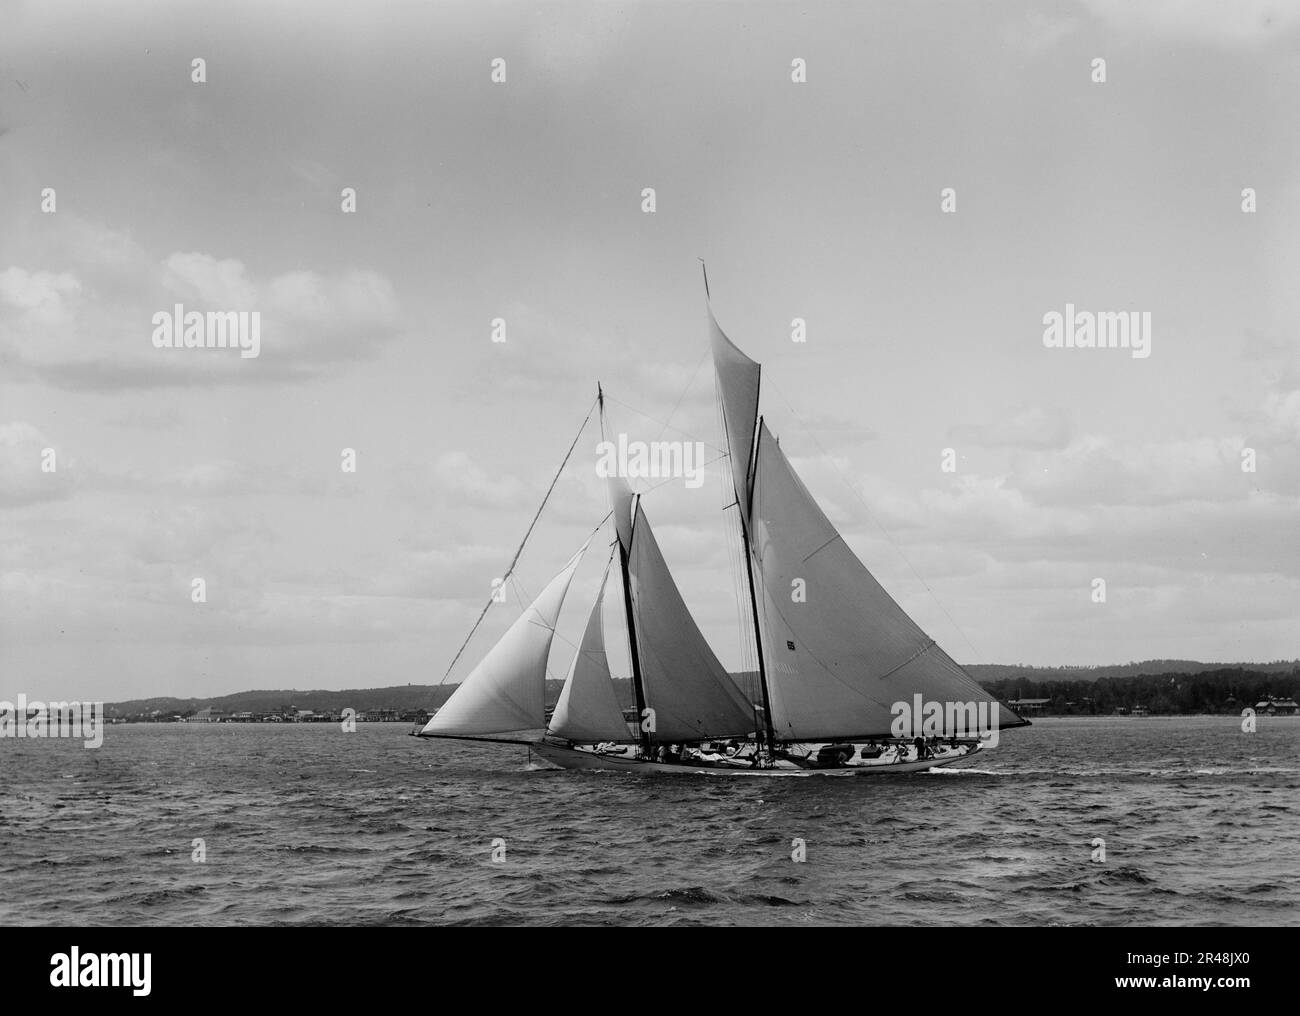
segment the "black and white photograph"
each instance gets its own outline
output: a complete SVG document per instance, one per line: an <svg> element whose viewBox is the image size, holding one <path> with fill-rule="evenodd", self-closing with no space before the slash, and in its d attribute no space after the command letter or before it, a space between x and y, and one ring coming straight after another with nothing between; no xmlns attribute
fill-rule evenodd
<svg viewBox="0 0 1300 1016"><path fill-rule="evenodd" d="M433 928L769 928L774 945L827 926L880 937L919 928L956 952L977 933L1012 980L1061 965L1053 934L1117 945L1088 972L1109 999L1202 995L1249 1004L1287 971L1246 946L1300 927L1300 9L1296 0L926 0L922 2L298 2L0 2L0 879L0 930L40 947L22 977L44 998L170 997L162 986L255 992L225 960L163 961L170 935L209 935L214 951L292 947L308 927L419 951ZM423 992L408 969L393 991Z"/></svg>

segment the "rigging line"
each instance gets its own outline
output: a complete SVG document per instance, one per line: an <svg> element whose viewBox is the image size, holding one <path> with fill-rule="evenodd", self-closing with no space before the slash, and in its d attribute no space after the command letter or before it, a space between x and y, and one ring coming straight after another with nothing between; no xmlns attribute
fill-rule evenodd
<svg viewBox="0 0 1300 1016"><path fill-rule="evenodd" d="M769 380L769 385L775 390L789 410L823 455L833 466L844 484L852 493L866 511L870 519L883 534L918 581L927 592L954 629L960 634L977 659L982 656L965 633L922 577L885 527L880 523L859 491L849 480L812 431L781 390Z"/></svg>
<svg viewBox="0 0 1300 1016"><path fill-rule="evenodd" d="M723 452L723 449L717 447L710 442L703 441L681 428L675 427L620 400L607 394L605 399L609 402L615 402L634 413L652 422L660 425L665 430L671 430L684 436L700 442L714 451Z"/></svg>
<svg viewBox="0 0 1300 1016"><path fill-rule="evenodd" d="M517 576L511 575L508 580L515 589L519 604L531 604L534 598L528 594L527 590Z"/></svg>
<svg viewBox="0 0 1300 1016"><path fill-rule="evenodd" d="M706 468L730 456L728 452L708 442L698 442L718 453L715 457L698 464L701 469ZM657 483L649 487L644 491L633 491L637 496L650 492L665 484L681 478L669 476L662 479ZM617 402L630 410L655 422L661 422L620 401L612 396L606 395L605 397L608 401ZM675 430L679 433L684 434L688 437L692 437L688 433L677 428L669 428ZM602 439L603 437L603 414L601 421L602 431ZM613 513L612 509L606 517L607 520ZM667 423L662 425L669 430ZM640 476L635 479L645 479ZM630 479L624 475L623 479Z"/></svg>
<svg viewBox="0 0 1300 1016"><path fill-rule="evenodd" d="M553 637L558 638L578 652L580 647L567 638L561 635L557 632L553 631ZM546 679L564 681L564 676L558 677L553 676L552 670L548 659L548 663L546 669Z"/></svg>
<svg viewBox="0 0 1300 1016"><path fill-rule="evenodd" d="M557 621L557 626L551 629L553 638L557 638L575 649L575 651L580 649L580 645L572 641L560 633L558 629L558 618ZM614 558L614 549L612 546L605 568L605 573L607 573ZM548 662L548 678L550 672ZM603 527L604 521L601 522ZM602 578L602 585L604 580Z"/></svg>
<svg viewBox="0 0 1300 1016"><path fill-rule="evenodd" d="M660 432L659 438L662 438L663 434L670 426L669 422L673 417L693 384L703 364L711 355L711 351L706 349L705 353L700 359L686 385L681 391Z"/></svg>
<svg viewBox="0 0 1300 1016"><path fill-rule="evenodd" d="M534 597L528 593L526 588L520 579L517 575L510 575L509 580L513 585L521 603L531 603ZM610 518L613 514L612 510L605 515L601 522L591 534L589 538L594 537ZM617 538L612 536L612 540ZM614 546L613 541L610 546Z"/></svg>
<svg viewBox="0 0 1300 1016"><path fill-rule="evenodd" d="M598 404L598 397L591 404L575 436L545 494L523 538L502 578L502 584L512 576L515 566L547 502ZM438 687L444 683L490 609L494 601L490 596L479 616L439 682ZM605 524L603 520L593 533L597 532Z"/></svg>
<svg viewBox="0 0 1300 1016"><path fill-rule="evenodd" d="M648 493L665 485L683 479L680 477L670 477L663 478L663 479L642 491L637 492L638 496ZM712 465L727 457L724 453L714 458L701 463L699 467L704 468Z"/></svg>
<svg viewBox="0 0 1300 1016"><path fill-rule="evenodd" d="M513 585L519 598L519 602L531 604L535 598L528 593L519 577L512 575L509 580ZM613 513L611 509L592 533L589 539L595 536L599 531L611 517ZM558 635L558 631L552 626L552 633ZM611 559L613 552L611 549Z"/></svg>
<svg viewBox="0 0 1300 1016"><path fill-rule="evenodd" d="M646 488L642 491L635 491L636 496L641 496L646 493L649 493L665 485L683 479L680 477L665 477L658 482ZM724 454L701 463L701 468L709 466L728 457Z"/></svg>
<svg viewBox="0 0 1300 1016"><path fill-rule="evenodd" d="M576 655L581 649L580 644L575 643L558 631L558 617L556 626L550 628L553 640L557 638L574 649ZM547 680L564 681L567 675L553 678L548 655L548 660L546 670ZM610 555L605 568L605 574L607 574L614 557L614 546L611 545ZM607 522L612 514L612 510L597 528L596 533ZM604 580L602 577L602 585Z"/></svg>

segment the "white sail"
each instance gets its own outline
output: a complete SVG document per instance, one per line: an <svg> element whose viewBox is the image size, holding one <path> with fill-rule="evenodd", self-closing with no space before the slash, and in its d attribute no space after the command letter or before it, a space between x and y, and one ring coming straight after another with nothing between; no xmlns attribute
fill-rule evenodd
<svg viewBox="0 0 1300 1016"><path fill-rule="evenodd" d="M654 710L655 722L654 737L659 741L680 741L745 734L755 729L752 708L715 656L686 607L654 537L640 504L636 508L629 567L636 620L637 640L646 705Z"/></svg>
<svg viewBox="0 0 1300 1016"><path fill-rule="evenodd" d="M615 475L607 479L607 486L612 508L617 536L624 551L630 552L633 515L632 507L634 498L632 489L623 477Z"/></svg>
<svg viewBox="0 0 1300 1016"><path fill-rule="evenodd" d="M814 741L856 735L886 734L890 731L894 702L912 703L918 693L924 702L991 703L996 701L959 667L896 603L850 549L801 482L765 424L760 424L752 514L753 551L761 578L768 682L776 736L783 740ZM1004 727L1022 722L1008 711Z"/></svg>
<svg viewBox="0 0 1300 1016"><path fill-rule="evenodd" d="M546 667L555 627L566 591L588 544L584 544L471 672L422 730L421 734L478 735L537 729L545 726L544 712Z"/></svg>
<svg viewBox="0 0 1300 1016"><path fill-rule="evenodd" d="M602 619L603 600L608 573L607 569L581 641L572 663L549 725L549 734L575 741L628 740L629 730L616 695L609 670L604 642Z"/></svg>
<svg viewBox="0 0 1300 1016"><path fill-rule="evenodd" d="M741 504L742 520L747 512L752 486L750 467L758 408L761 366L738 349L722 331L709 307L708 312L712 351L730 454L734 488Z"/></svg>

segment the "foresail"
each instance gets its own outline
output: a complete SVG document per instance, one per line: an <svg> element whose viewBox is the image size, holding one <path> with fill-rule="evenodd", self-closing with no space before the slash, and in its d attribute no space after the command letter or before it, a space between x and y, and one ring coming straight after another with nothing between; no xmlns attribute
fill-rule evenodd
<svg viewBox="0 0 1300 1016"><path fill-rule="evenodd" d="M607 569L580 644L575 655L549 725L549 733L574 741L628 740L629 730L616 695L609 670L604 642L602 619L603 600L608 573Z"/></svg>
<svg viewBox="0 0 1300 1016"><path fill-rule="evenodd" d="M471 672L422 730L423 734L476 735L539 729L545 726L544 714L546 667L555 627L565 595L587 545L583 545Z"/></svg>
<svg viewBox="0 0 1300 1016"><path fill-rule="evenodd" d="M753 708L722 667L690 614L669 571L642 509L636 508L629 567L636 615L638 644L647 705L654 710L654 737L659 741L679 741L744 734L754 730Z"/></svg>
<svg viewBox="0 0 1300 1016"><path fill-rule="evenodd" d="M710 308L708 312L712 352L729 447L734 488L741 503L742 517L747 511L751 489L750 464L757 418L761 367L737 348L719 327Z"/></svg>
<svg viewBox="0 0 1300 1016"><path fill-rule="evenodd" d="M770 692L776 737L786 740L807 741L890 732L896 702L912 708L918 694L924 703L984 703L987 717L995 701L910 618L862 564L812 498L765 425L760 424L752 515L753 550L761 578ZM1018 725L1023 721L1008 711L1000 712L1001 726Z"/></svg>

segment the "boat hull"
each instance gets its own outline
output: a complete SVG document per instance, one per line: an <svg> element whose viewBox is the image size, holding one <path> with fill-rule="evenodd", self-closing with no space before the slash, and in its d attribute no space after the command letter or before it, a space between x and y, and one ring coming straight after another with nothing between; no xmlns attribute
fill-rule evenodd
<svg viewBox="0 0 1300 1016"><path fill-rule="evenodd" d="M543 741L530 746L530 750L547 762L564 769L666 775L681 775L735 777L822 777L845 778L914 773L945 766L971 757L984 748L982 744L969 746L966 750L926 760L852 765L827 768L803 768L790 764L765 769L723 764L707 765L657 762L636 758L623 757L567 747Z"/></svg>

